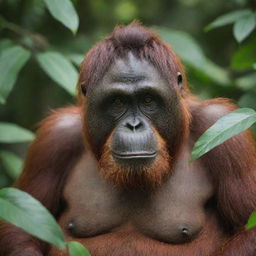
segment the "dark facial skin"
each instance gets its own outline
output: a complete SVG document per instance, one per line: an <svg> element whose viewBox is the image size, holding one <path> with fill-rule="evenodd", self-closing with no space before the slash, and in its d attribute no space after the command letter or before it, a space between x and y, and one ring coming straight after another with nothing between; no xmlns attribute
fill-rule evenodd
<svg viewBox="0 0 256 256"><path fill-rule="evenodd" d="M87 115L86 120L92 147L96 156L100 156L102 147L110 133L112 133L111 142L112 155L118 161L124 164L128 162L130 166L132 160L137 165L144 164L153 160L157 154L158 148L156 136L153 127L158 131L162 138L171 143L172 139L178 131L179 123L179 106L178 93L179 87L177 78L177 84L171 85L162 77L158 70L145 60L140 60L130 53L129 53L126 59L117 59L103 78L98 84L89 86L87 93L88 102Z"/></svg>

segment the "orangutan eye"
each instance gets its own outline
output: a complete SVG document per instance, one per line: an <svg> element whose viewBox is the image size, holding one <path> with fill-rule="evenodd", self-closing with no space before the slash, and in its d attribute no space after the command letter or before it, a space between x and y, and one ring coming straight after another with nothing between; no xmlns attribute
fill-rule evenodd
<svg viewBox="0 0 256 256"><path fill-rule="evenodd" d="M145 96L143 100L144 104L148 105L148 104L152 103L153 100L151 96L147 95L148 96Z"/></svg>
<svg viewBox="0 0 256 256"><path fill-rule="evenodd" d="M113 102L113 105L116 107L123 107L124 103L122 99L118 98L115 98Z"/></svg>

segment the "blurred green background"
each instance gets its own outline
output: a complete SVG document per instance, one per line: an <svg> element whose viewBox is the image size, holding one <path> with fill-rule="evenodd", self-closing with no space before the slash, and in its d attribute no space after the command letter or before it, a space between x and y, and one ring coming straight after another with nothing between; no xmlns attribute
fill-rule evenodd
<svg viewBox="0 0 256 256"><path fill-rule="evenodd" d="M49 110L74 103L75 87L79 66L84 55L92 45L111 32L115 25L120 23L127 24L136 19L140 20L143 24L155 28L161 35L164 40L172 44L174 49L181 58L186 68L189 85L192 91L202 99L217 97L227 97L232 99L242 107L256 108L256 0L250 0L157 0L51 0L0 0L0 153L0 188L11 184L19 174L27 148L34 135L38 122L48 115Z"/></svg>

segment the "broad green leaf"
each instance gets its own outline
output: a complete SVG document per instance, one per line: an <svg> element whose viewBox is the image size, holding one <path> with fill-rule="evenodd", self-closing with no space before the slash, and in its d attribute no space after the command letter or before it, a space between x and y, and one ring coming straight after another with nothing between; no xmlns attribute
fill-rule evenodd
<svg viewBox="0 0 256 256"><path fill-rule="evenodd" d="M251 12L249 9L245 9L245 10L234 11L220 16L217 18L205 28L205 31L209 31L209 30L223 26L234 23L235 22L243 17L247 15Z"/></svg>
<svg viewBox="0 0 256 256"><path fill-rule="evenodd" d="M26 50L23 48L19 46L14 46L3 51L0 56L0 68L1 72L0 79L0 103L5 103L7 97L11 91L12 90L17 78L19 72L25 64L29 58L30 57L30 53Z"/></svg>
<svg viewBox="0 0 256 256"><path fill-rule="evenodd" d="M239 43L241 42L255 29L256 25L256 19L255 14L251 12L251 13L247 15L235 22L233 30L234 36Z"/></svg>
<svg viewBox="0 0 256 256"><path fill-rule="evenodd" d="M254 38L253 38L239 47L239 48L235 53L232 58L231 64L231 68L237 71L243 71L251 69L253 64L255 63L256 57L256 37Z"/></svg>
<svg viewBox="0 0 256 256"><path fill-rule="evenodd" d="M254 72L252 73L250 73L242 77L236 79L235 81L235 85L239 88L245 91L247 91L254 88L256 89L256 73Z"/></svg>
<svg viewBox="0 0 256 256"><path fill-rule="evenodd" d="M250 216L248 221L245 227L246 230L250 229L256 226L256 212L253 212Z"/></svg>
<svg viewBox="0 0 256 256"><path fill-rule="evenodd" d="M0 143L15 143L26 142L30 141L34 139L34 134L28 130L25 129L15 124L3 122L0 122Z"/></svg>
<svg viewBox="0 0 256 256"><path fill-rule="evenodd" d="M212 80L222 85L226 85L229 84L230 80L227 72L222 69L208 59L204 54L197 42L188 34L184 32L169 29L160 27L162 28L156 28L161 36L166 42L170 43L174 50L181 58L186 64L199 71L203 73Z"/></svg>
<svg viewBox="0 0 256 256"><path fill-rule="evenodd" d="M242 108L234 111L226 115L221 118L202 135L195 144L192 151L192 155L191 160L195 160L211 150L212 149L217 146L234 136L247 129L251 126L256 122L256 112L252 109L246 108Z"/></svg>
<svg viewBox="0 0 256 256"><path fill-rule="evenodd" d="M57 83L72 95L74 95L76 90L75 91L77 81L78 79L78 73L74 66L73 66L69 60L59 53L55 52L47 52L36 55L37 60L44 71Z"/></svg>
<svg viewBox="0 0 256 256"><path fill-rule="evenodd" d="M70 256L90 256L90 254L88 250L81 244L77 242L73 241L71 242L69 242L68 245Z"/></svg>
<svg viewBox="0 0 256 256"><path fill-rule="evenodd" d="M74 34L76 34L79 24L79 18L75 9L71 1L69 0L44 0L44 3L45 1L47 7L54 18L59 21L65 26L71 30Z"/></svg>
<svg viewBox="0 0 256 256"><path fill-rule="evenodd" d="M65 249L65 241L64 236L60 228L54 218L42 204L37 200L28 194L24 192L14 188L5 188L0 190L0 218L22 229L28 233L61 249Z"/></svg>
<svg viewBox="0 0 256 256"><path fill-rule="evenodd" d="M84 58L84 55L80 54L69 54L67 57L78 67L80 67L81 64Z"/></svg>
<svg viewBox="0 0 256 256"><path fill-rule="evenodd" d="M20 174L22 170L22 166L23 162L22 159L13 153L9 151L2 151L4 150L0 151L0 160L8 175L13 179L17 179Z"/></svg>

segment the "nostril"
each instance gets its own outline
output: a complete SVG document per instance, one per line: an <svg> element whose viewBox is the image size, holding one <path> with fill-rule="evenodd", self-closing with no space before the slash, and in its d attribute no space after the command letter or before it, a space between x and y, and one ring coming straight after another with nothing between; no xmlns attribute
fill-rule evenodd
<svg viewBox="0 0 256 256"><path fill-rule="evenodd" d="M135 128L133 125L128 122L127 124L126 122L126 127L131 130L133 131Z"/></svg>
<svg viewBox="0 0 256 256"><path fill-rule="evenodd" d="M142 127L142 122L141 121L137 121L136 125L135 123L134 126L135 130L137 130Z"/></svg>
<svg viewBox="0 0 256 256"><path fill-rule="evenodd" d="M138 130L143 127L143 124L140 120L136 119L135 120L129 121L127 122L125 126L129 129L133 131Z"/></svg>

